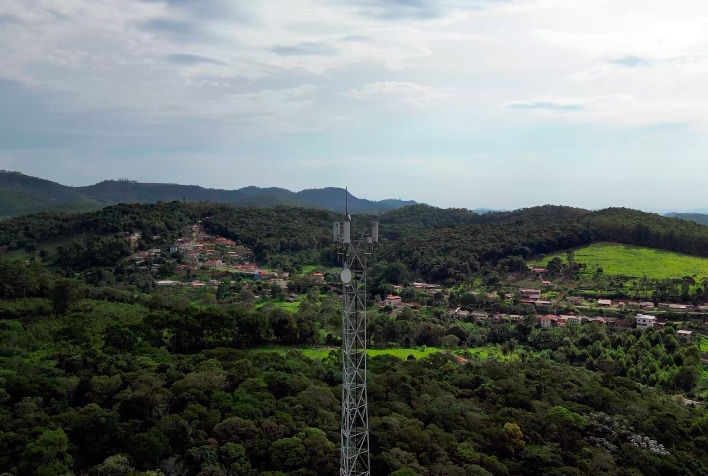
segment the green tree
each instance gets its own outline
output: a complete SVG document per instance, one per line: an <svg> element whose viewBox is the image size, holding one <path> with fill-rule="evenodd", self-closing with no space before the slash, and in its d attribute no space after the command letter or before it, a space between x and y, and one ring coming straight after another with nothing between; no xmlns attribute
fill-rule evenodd
<svg viewBox="0 0 708 476"><path fill-rule="evenodd" d="M57 315L63 315L80 301L82 297L82 292L80 288L79 283L72 279L62 278L56 281L51 293L51 297L54 313Z"/></svg>
<svg viewBox="0 0 708 476"><path fill-rule="evenodd" d="M26 466L32 474L40 476L60 476L74 474L71 470L73 459L69 452L69 439L62 429L51 430L45 429L35 441L28 444L23 455L23 466Z"/></svg>

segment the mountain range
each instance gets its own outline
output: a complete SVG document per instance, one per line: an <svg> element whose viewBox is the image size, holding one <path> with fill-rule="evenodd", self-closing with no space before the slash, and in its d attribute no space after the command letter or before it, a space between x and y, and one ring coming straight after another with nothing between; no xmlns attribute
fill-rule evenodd
<svg viewBox="0 0 708 476"><path fill-rule="evenodd" d="M143 183L126 180L106 180L91 186L73 187L16 172L0 171L0 217L9 217L45 211L88 211L119 203L151 203L173 201L226 203L241 206L260 206L287 205L343 211L345 204L345 189L330 187L319 189L309 189L296 192L281 188L261 188L252 186L233 190L213 189L190 185L154 183ZM394 199L376 201L359 198L348 193L348 210L353 213L381 213L417 202Z"/></svg>

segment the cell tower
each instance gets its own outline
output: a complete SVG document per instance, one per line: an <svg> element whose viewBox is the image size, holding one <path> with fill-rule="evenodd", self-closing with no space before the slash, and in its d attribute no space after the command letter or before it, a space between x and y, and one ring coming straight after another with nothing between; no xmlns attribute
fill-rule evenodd
<svg viewBox="0 0 708 476"><path fill-rule="evenodd" d="M366 366L366 306L367 292L366 281L367 259L372 255L375 245L378 241L378 222L373 223L370 235L364 233L357 239L353 230L347 204L343 222L333 223L333 240L337 245L338 255L342 262L341 278L343 285L343 342L342 349L343 371L341 435L340 476L370 476L368 409Z"/></svg>

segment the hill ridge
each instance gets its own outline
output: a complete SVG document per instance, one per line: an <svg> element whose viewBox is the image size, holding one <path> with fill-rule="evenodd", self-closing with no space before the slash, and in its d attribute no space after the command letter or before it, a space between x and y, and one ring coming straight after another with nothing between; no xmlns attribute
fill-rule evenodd
<svg viewBox="0 0 708 476"><path fill-rule="evenodd" d="M341 211L344 206L344 189L335 187L311 188L296 192L280 187L268 187L248 186L231 190L173 183L141 182L125 179L107 179L92 185L72 187L45 179L24 174L20 172L1 170L0 175L0 217L10 217L45 211L84 211L93 210L120 203L138 203L145 204L169 201L204 202L225 203L238 206L262 206L285 205ZM377 201L357 197L348 192L349 210L354 213L381 213L407 205L415 204L415 201L389 198Z"/></svg>

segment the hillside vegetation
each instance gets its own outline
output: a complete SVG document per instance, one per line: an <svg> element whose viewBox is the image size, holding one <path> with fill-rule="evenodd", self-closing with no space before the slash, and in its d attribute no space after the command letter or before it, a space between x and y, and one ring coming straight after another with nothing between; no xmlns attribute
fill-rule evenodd
<svg viewBox="0 0 708 476"><path fill-rule="evenodd" d="M341 284L330 225L342 215L322 209L290 207L240 208L231 205L174 201L149 205L121 204L88 213L40 213L0 222L0 248L11 257L22 252L22 260L0 259L0 469L16 476L42 475L333 476L339 473L341 354L342 332ZM603 316L618 313L625 326L587 317L544 328L535 320L543 310L522 301L519 290L504 283L509 275L532 280L526 258L594 244L610 234L620 243L645 242L689 252L700 250L705 227L674 219L619 209L597 212L550 206L480 216L465 210L442 210L416 205L382 215L354 215L354 229L361 230L378 217L383 237L372 258L367 299L368 390L370 409L372 476L708 475L708 414L703 406L686 400L705 399L708 380L701 353L704 343L686 340L680 330L703 331L700 320L664 314L665 328L631 329L629 311L602 310ZM708 299L708 289L684 279L656 288L656 299ZM225 259L232 252L263 268L278 279L206 265L218 255ZM548 271L571 282L579 270L570 259ZM380 298L396 291L409 305L395 309ZM418 289L409 284L415 279L436 280L432 288ZM615 294L626 293L625 280L612 277ZM559 313L572 311L560 302Z"/></svg>

